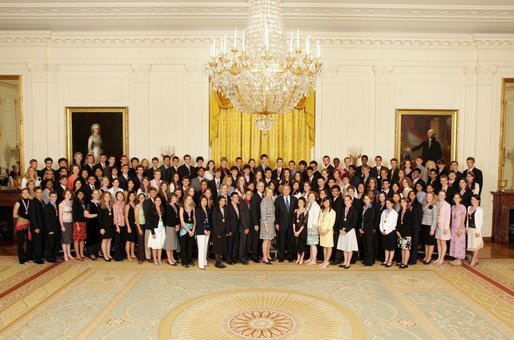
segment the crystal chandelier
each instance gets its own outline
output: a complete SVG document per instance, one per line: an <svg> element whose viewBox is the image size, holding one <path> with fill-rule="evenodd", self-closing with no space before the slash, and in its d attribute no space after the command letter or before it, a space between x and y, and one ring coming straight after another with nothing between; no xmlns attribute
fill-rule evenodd
<svg viewBox="0 0 514 340"><path fill-rule="evenodd" d="M235 30L231 48L227 46L227 36L220 40L218 45L214 39L211 48L211 58L207 68L213 88L229 99L240 112L257 115L257 124L260 130L266 131L270 130L274 122L274 115L292 111L301 98L309 95L311 89L315 87L316 80L321 71L320 50L319 40L316 40L316 54L314 58L310 44L310 34L304 39L305 51L300 46L300 35L298 29L295 34L290 32L288 45L280 5L281 0L249 0L249 15L246 28L242 33L241 46L237 46L238 39L237 30Z"/></svg>

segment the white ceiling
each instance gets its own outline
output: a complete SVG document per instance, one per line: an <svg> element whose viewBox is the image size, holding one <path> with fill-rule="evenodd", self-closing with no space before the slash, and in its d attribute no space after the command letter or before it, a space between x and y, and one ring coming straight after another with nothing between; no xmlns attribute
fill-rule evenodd
<svg viewBox="0 0 514 340"><path fill-rule="evenodd" d="M23 0L0 0L0 30L94 31L224 31L235 27L242 28L246 24L247 0L188 1L166 0L152 0L148 2L137 0L73 0L69 1ZM352 0L347 2L332 0L284 0L283 7L286 28L330 32L366 32L475 33L514 34L514 0L452 0L450 6L447 0Z"/></svg>

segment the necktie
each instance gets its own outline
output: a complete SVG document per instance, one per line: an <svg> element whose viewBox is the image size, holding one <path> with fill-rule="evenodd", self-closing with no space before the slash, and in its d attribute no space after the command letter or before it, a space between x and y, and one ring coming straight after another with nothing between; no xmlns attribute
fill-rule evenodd
<svg viewBox="0 0 514 340"><path fill-rule="evenodd" d="M429 149L431 146L431 139L429 139L428 146Z"/></svg>
<svg viewBox="0 0 514 340"><path fill-rule="evenodd" d="M286 200L285 200L287 212L289 212L290 206L289 201L289 197L286 197Z"/></svg>

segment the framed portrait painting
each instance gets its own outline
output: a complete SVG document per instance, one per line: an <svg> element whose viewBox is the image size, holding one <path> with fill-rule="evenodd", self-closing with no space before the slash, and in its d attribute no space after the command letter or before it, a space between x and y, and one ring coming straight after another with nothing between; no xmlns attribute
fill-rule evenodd
<svg viewBox="0 0 514 340"><path fill-rule="evenodd" d="M456 159L457 143L457 110L441 110L399 109L396 112L396 156L401 162L405 159L416 160L414 159L422 154L423 144L428 138L428 131L432 130L431 132L440 146L440 150L441 158L448 162Z"/></svg>
<svg viewBox="0 0 514 340"><path fill-rule="evenodd" d="M128 154L128 107L66 107L66 123L67 131L66 135L68 160L72 163L74 152L81 152L84 157L89 153L94 154L96 164L100 154L104 153L110 156L114 156L118 159L120 156Z"/></svg>

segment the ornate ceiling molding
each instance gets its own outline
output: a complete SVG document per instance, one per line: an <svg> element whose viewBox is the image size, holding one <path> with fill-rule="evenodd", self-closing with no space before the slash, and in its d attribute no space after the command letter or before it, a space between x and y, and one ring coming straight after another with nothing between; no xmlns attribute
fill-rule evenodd
<svg viewBox="0 0 514 340"><path fill-rule="evenodd" d="M2 34L0 30L0 45L38 45L53 46L71 45L94 46L101 45L116 46L139 45L179 45L183 44L203 46L212 44L212 37L206 37L206 33L195 36L168 36L164 35L144 36L116 36L108 35L96 36L74 35L39 34L35 35L7 32ZM376 47L444 47L469 48L476 47L489 48L514 47L514 36L508 36L504 38L491 37L487 38L482 37L442 38L394 37L324 37L320 35L320 41L322 45L328 47L337 46ZM221 36L214 36L214 38L221 38Z"/></svg>
<svg viewBox="0 0 514 340"><path fill-rule="evenodd" d="M248 7L246 1L217 2L177 2L162 3L144 2L125 3L121 2L90 3L86 1L74 3L18 3L14 2L0 4L0 19L72 19L76 20L105 19L146 19L157 18L161 19L206 18L223 19L246 18ZM285 19L361 19L394 20L456 21L493 22L506 21L511 23L514 19L514 6L474 6L440 5L416 5L394 4L381 5L369 4L345 4L321 1L308 3L291 1L283 4Z"/></svg>

